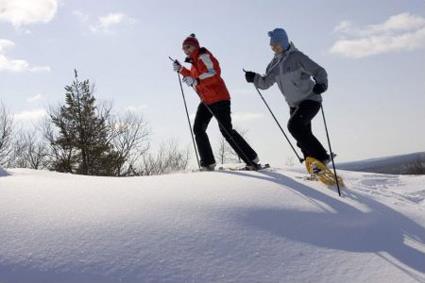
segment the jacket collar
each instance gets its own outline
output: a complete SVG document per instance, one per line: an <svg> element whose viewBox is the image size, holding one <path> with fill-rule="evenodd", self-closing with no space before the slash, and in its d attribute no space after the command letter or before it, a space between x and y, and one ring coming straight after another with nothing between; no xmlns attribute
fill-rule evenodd
<svg viewBox="0 0 425 283"><path fill-rule="evenodd" d="M297 49L293 43L292 41L290 44L290 45L286 51L285 49L285 52L278 54L275 55L275 58L280 61L280 60L284 59L289 56L289 54L297 50Z"/></svg>
<svg viewBox="0 0 425 283"><path fill-rule="evenodd" d="M193 64L198 57L200 53L200 48L198 48L194 50L190 56L186 57L185 62L187 63L191 63Z"/></svg>
<svg viewBox="0 0 425 283"><path fill-rule="evenodd" d="M290 54L297 50L297 49L293 43L291 42L289 47L285 52L278 54L274 55L274 56L268 68L267 69L267 74L269 73L277 66L288 58Z"/></svg>

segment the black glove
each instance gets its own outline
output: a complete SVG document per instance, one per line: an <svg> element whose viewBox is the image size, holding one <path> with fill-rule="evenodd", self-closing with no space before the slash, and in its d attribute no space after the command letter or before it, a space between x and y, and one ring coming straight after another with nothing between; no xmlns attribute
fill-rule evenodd
<svg viewBox="0 0 425 283"><path fill-rule="evenodd" d="M249 83L253 83L254 81L254 79L256 75L256 73L250 71L246 71L248 72L245 72L245 77L247 82Z"/></svg>
<svg viewBox="0 0 425 283"><path fill-rule="evenodd" d="M325 92L327 88L325 84L317 83L316 83L313 88L313 93L319 95L324 92Z"/></svg>

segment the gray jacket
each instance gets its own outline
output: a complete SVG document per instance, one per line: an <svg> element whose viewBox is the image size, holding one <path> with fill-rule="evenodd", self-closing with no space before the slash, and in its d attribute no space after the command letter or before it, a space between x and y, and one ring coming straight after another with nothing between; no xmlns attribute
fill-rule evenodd
<svg viewBox="0 0 425 283"><path fill-rule="evenodd" d="M314 94L312 90L315 82L323 84L328 87L327 72L322 67L313 61L307 56L295 48L292 42L290 48L282 54L276 55L268 65L264 76L257 74L254 79L255 86L260 89L266 89L277 83L282 93L290 107L295 107L299 105L299 103L305 100L322 101L321 95Z"/></svg>

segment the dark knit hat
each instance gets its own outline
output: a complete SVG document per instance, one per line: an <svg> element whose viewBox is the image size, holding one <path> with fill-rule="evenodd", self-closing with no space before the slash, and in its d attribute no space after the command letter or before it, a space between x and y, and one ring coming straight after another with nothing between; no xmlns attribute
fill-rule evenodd
<svg viewBox="0 0 425 283"><path fill-rule="evenodd" d="M182 44L182 46L189 45L193 46L197 48L201 47L200 46L200 45L195 35L195 34L192 33L192 34L185 39Z"/></svg>

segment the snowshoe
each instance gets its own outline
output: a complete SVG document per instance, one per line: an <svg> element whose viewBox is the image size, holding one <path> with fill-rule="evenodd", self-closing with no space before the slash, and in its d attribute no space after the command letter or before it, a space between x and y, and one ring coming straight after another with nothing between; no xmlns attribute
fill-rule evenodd
<svg viewBox="0 0 425 283"><path fill-rule="evenodd" d="M240 167L219 167L219 170L223 170L223 171L227 170L234 171L260 171L271 167L270 166L269 164L256 164L254 165L247 165Z"/></svg>
<svg viewBox="0 0 425 283"><path fill-rule="evenodd" d="M305 161L305 165L308 173L310 174L311 179L315 179L329 186L331 186L336 185L336 181L334 173L323 163L320 161L312 157L307 157ZM342 187L345 185L341 176L337 176L338 184Z"/></svg>
<svg viewBox="0 0 425 283"><path fill-rule="evenodd" d="M205 171L215 171L215 169L216 163L214 163L206 166L202 166L200 167L200 171L204 172Z"/></svg>

